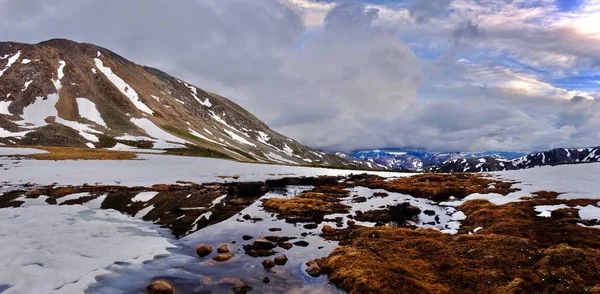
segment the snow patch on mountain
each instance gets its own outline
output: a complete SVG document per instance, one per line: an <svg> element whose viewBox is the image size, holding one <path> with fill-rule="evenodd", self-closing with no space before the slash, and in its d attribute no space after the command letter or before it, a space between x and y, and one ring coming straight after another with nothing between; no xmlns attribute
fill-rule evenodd
<svg viewBox="0 0 600 294"><path fill-rule="evenodd" d="M21 51L18 51L15 55L11 56L8 60L8 62L4 69L2 70L0 70L0 77L2 77L5 72L19 59L21 55Z"/></svg>
<svg viewBox="0 0 600 294"><path fill-rule="evenodd" d="M124 95L128 97L135 107L144 112L149 114L153 114L152 110L142 102L140 100L137 92L122 79L115 74L113 72L109 67L105 67L102 61L98 58L94 58L95 64L98 69L108 78L111 83L121 91Z"/></svg>

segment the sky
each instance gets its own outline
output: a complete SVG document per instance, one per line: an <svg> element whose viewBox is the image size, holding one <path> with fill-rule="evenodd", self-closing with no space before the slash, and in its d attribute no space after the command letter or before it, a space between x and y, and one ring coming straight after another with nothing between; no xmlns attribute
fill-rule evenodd
<svg viewBox="0 0 600 294"><path fill-rule="evenodd" d="M35 43L56 37L91 43L107 48L137 63L156 67L206 90L224 95L253 113L275 130L312 147L332 151L393 147L425 149L431 151L479 151L492 150L533 151L564 147L600 146L600 0L373 0L351 1L299 0L191 0L171 1L149 0L18 0L0 0L0 40Z"/></svg>

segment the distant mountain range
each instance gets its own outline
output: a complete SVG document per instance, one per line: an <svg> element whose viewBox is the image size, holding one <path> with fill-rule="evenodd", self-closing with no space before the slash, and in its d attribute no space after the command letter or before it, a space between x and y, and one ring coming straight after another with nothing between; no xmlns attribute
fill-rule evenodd
<svg viewBox="0 0 600 294"><path fill-rule="evenodd" d="M522 169L536 166L583 163L600 161L600 146L591 148L555 149L549 151L532 153L498 151L476 152L429 152L416 150L392 149L361 150L352 152L348 155L342 155L338 153L338 156L354 158L363 161L370 162L374 168L381 167L390 170L420 171L455 172L483 172Z"/></svg>

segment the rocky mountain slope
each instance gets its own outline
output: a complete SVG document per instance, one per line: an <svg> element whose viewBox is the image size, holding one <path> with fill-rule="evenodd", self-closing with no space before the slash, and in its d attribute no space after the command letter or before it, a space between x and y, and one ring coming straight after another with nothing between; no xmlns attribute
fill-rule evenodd
<svg viewBox="0 0 600 294"><path fill-rule="evenodd" d="M572 164L596 162L600 162L600 147L592 147L590 148L568 149L563 148L555 149L549 151L532 153L528 155L514 159L486 157L474 158L463 158L450 160L434 168L433 171L446 172L483 172L524 169L538 166L551 165Z"/></svg>
<svg viewBox="0 0 600 294"><path fill-rule="evenodd" d="M276 132L238 105L224 97L208 92L156 69L135 64L108 50L94 45L59 39L55 39L36 44L27 44L8 42L0 43L0 144L46 145L122 149L142 148L147 149L165 149L177 154L212 156L253 162L354 167L362 166L359 160L352 162L337 156L314 150Z"/></svg>

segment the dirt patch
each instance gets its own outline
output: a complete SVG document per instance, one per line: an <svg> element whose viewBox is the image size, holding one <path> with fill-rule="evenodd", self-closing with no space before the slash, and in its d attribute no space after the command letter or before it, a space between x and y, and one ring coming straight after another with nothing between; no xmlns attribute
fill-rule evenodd
<svg viewBox="0 0 600 294"><path fill-rule="evenodd" d="M455 197L461 199L473 193L482 193L480 194L495 193L506 195L519 189L512 188L513 183L494 180L479 174L457 173L455 174L425 174L396 179L389 181L384 178L374 175L363 174L350 176L348 180L358 186L362 186L373 189L383 189L390 192L396 192L410 195L415 197L426 198L436 201L446 201L451 197Z"/></svg>
<svg viewBox="0 0 600 294"><path fill-rule="evenodd" d="M396 226L403 226L408 221L416 221L417 218L421 211L418 207L411 206L409 203L403 203L401 204L391 205L384 209L372 210L364 212L358 211L356 213L355 220L360 221L370 222L374 222L378 224L390 224Z"/></svg>
<svg viewBox="0 0 600 294"><path fill-rule="evenodd" d="M458 235L447 235L431 229L413 229L384 226L371 228L357 227L337 231L331 239L340 240L340 246L326 258L317 261L319 266L334 284L350 293L579 293L594 291L600 287L600 230L581 227L579 223L588 224L580 218L574 209L555 210L550 218L539 217L534 210L535 205L565 204L570 206L585 205L597 202L592 200L556 200L557 193L541 191L531 200L501 205L495 205L485 200L468 201L459 207L467 216ZM469 233L481 226L476 234Z"/></svg>

